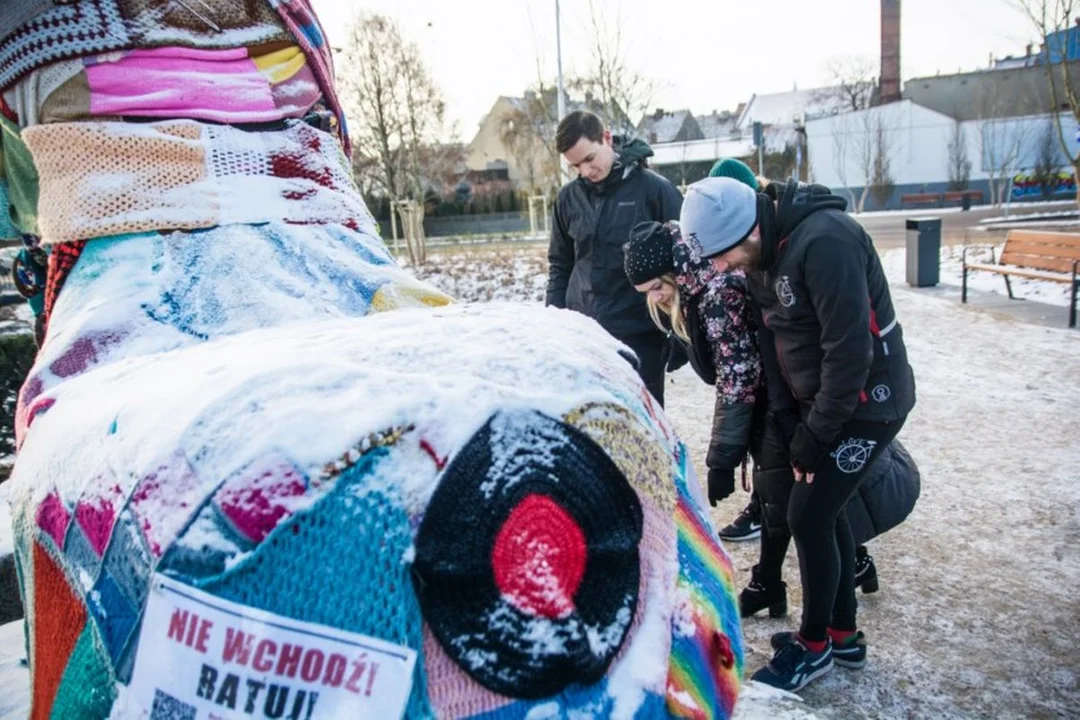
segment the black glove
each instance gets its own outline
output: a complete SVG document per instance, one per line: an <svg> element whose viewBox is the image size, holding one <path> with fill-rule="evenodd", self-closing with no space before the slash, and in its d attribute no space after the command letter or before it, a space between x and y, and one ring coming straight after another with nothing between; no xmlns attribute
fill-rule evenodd
<svg viewBox="0 0 1080 720"><path fill-rule="evenodd" d="M790 445L790 454L792 466L799 471L806 473L814 473L827 452L828 446L819 442L818 440L804 423L799 423L796 427Z"/></svg>
<svg viewBox="0 0 1080 720"><path fill-rule="evenodd" d="M662 354L663 362L668 373L674 372L689 362L689 359L684 344L673 333L669 333Z"/></svg>
<svg viewBox="0 0 1080 720"><path fill-rule="evenodd" d="M798 411L794 408L786 408L778 411L769 412L767 420L780 446L786 448L790 446L800 419Z"/></svg>
<svg viewBox="0 0 1080 720"><path fill-rule="evenodd" d="M708 498L711 506L716 507L717 503L734 493L735 487L735 472L734 468L729 469L719 468L710 468L708 472Z"/></svg>

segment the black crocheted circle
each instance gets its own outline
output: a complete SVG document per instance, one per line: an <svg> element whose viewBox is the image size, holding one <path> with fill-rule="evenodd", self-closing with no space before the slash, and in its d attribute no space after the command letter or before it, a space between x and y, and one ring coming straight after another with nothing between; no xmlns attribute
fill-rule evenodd
<svg viewBox="0 0 1080 720"><path fill-rule="evenodd" d="M603 449L577 429L537 412L498 412L469 440L445 470L418 530L412 580L425 620L446 653L470 676L489 690L511 697L530 699L551 696L572 683L589 684L600 681L624 641L636 608L640 575L638 548L642 533L643 513L636 493ZM584 537L584 571L567 611L554 618L533 612L499 589L493 562L493 549L515 508L553 508L552 519L529 519L553 532L567 533L566 518L572 519L574 538Z"/></svg>

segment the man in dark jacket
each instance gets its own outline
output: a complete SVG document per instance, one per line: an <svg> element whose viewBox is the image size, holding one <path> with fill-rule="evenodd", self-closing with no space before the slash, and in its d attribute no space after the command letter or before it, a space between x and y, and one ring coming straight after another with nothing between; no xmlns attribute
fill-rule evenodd
<svg viewBox="0 0 1080 720"><path fill-rule="evenodd" d="M846 202L823 187L792 182L770 188L771 195L756 193L744 184L727 178L708 178L690 187L682 209L681 225L719 269L740 268L747 271L751 294L761 311L764 328L761 347L774 420L781 436L787 438L796 481L789 500L788 524L798 550L804 599L803 619L798 633L780 633L772 639L777 654L753 679L791 691L798 690L836 664L856 669L865 665L866 643L857 628L854 584L855 546L844 508L878 455L897 435L915 401L914 380L882 267L869 235L845 213Z"/></svg>
<svg viewBox="0 0 1080 720"><path fill-rule="evenodd" d="M666 179L646 167L646 159L654 154L645 142L614 137L595 114L575 110L560 121L556 137L557 149L580 176L561 188L554 206L549 256L549 276L546 305L578 311L595 319L603 328L634 351L639 360L639 374L653 396L663 405L666 337L651 321L644 297L631 286L624 272L623 246L629 239L630 231L639 221L650 220L661 222L678 219L682 199L677 189Z"/></svg>

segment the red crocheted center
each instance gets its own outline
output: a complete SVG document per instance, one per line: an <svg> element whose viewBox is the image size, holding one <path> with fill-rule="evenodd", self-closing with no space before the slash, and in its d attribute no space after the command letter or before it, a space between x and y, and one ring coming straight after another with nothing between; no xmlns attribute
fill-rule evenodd
<svg viewBox="0 0 1080 720"><path fill-rule="evenodd" d="M587 549L584 533L567 511L548 496L530 493L511 511L496 536L492 557L496 585L506 600L525 613L554 619L564 617L574 610L573 598L585 573Z"/></svg>

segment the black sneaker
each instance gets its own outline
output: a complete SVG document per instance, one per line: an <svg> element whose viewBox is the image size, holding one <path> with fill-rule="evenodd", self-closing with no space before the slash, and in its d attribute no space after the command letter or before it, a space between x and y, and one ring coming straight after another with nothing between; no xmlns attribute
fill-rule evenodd
<svg viewBox="0 0 1080 720"><path fill-rule="evenodd" d="M833 658L836 665L850 669L862 669L866 665L867 651L865 635L859 631L845 643L833 643Z"/></svg>
<svg viewBox="0 0 1080 720"><path fill-rule="evenodd" d="M813 652L796 639L793 633L789 633L791 641L781 646L767 665L754 673L751 679L789 692L797 692L815 679L822 676L833 668L833 652L831 642L827 640L825 648L819 652Z"/></svg>
<svg viewBox="0 0 1080 720"><path fill-rule="evenodd" d="M869 594L879 591L879 585L875 567L872 556L869 555L864 547L860 546L857 550L856 554L855 577L855 586L861 588L864 593Z"/></svg>
<svg viewBox="0 0 1080 720"><path fill-rule="evenodd" d="M865 635L861 631L857 631L854 637L843 643L832 643L833 660L836 665L850 669L861 669L866 666L867 651ZM770 645L775 652L786 645L796 642L796 634L792 632L780 632L771 636Z"/></svg>
<svg viewBox="0 0 1080 720"><path fill-rule="evenodd" d="M765 583L760 576L759 565L754 565L752 572L752 580L740 594L739 600L741 617L748 618L768 607L770 618L779 618L787 615L786 584L782 581L770 584Z"/></svg>
<svg viewBox="0 0 1080 720"><path fill-rule="evenodd" d="M721 539L732 541L745 541L759 538L761 531L761 522L756 513L754 503L750 503L733 522L722 529L718 534Z"/></svg>

